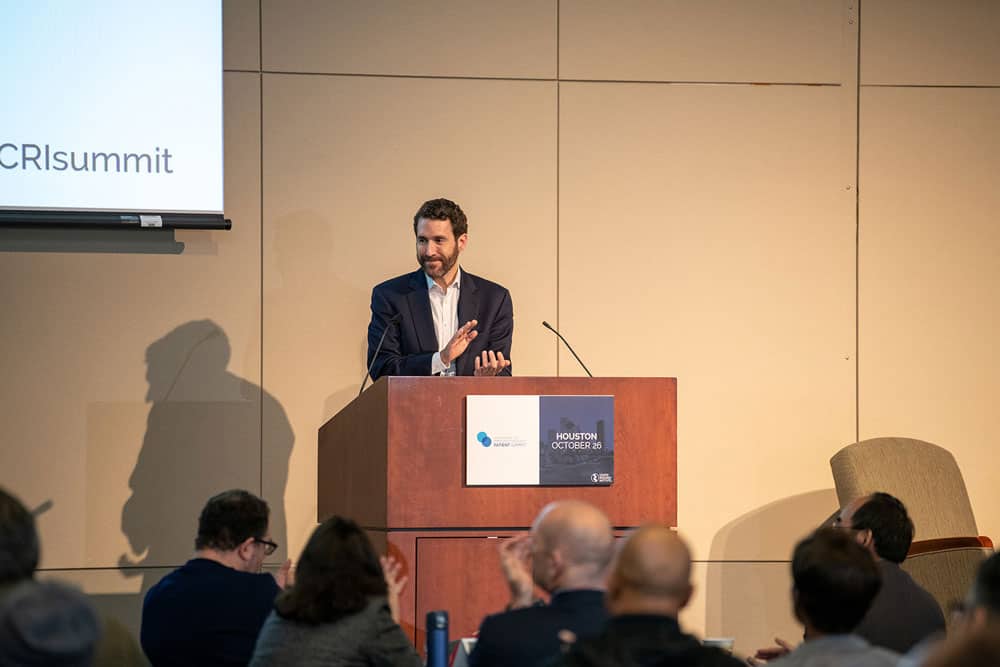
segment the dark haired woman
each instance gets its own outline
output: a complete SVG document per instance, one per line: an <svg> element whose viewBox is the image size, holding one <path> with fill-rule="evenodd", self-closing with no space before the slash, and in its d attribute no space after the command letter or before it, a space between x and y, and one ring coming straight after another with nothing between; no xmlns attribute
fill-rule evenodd
<svg viewBox="0 0 1000 667"><path fill-rule="evenodd" d="M391 558L378 559L368 538L355 522L335 516L322 523L313 533L303 551L296 568L294 584L277 598L274 609L261 630L250 665L256 667L293 665L302 666L352 666L383 665L420 667L422 663L410 641L398 624L398 596L406 577L400 577L400 566Z"/></svg>

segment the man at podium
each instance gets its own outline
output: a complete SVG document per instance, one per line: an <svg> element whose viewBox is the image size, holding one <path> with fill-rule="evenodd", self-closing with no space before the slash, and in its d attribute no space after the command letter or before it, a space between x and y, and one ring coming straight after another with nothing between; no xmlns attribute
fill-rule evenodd
<svg viewBox="0 0 1000 667"><path fill-rule="evenodd" d="M416 243L416 257L421 269L391 279L373 287L367 358L373 380L385 375L419 376L434 375L492 376L511 373L510 351L513 327L512 301L508 290L501 285L461 270L457 259L468 243L467 217L456 202L441 198L425 202L415 214L413 224Z"/></svg>

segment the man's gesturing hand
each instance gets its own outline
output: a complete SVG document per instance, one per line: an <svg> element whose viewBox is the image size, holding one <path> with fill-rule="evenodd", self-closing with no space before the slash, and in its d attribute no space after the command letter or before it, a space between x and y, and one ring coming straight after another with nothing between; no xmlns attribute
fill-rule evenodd
<svg viewBox="0 0 1000 667"><path fill-rule="evenodd" d="M464 352L470 343L477 337L478 333L475 328L478 323L478 320L471 320L458 329L458 330L445 347L440 353L440 357L443 364L447 366Z"/></svg>
<svg viewBox="0 0 1000 667"><path fill-rule="evenodd" d="M493 376L497 375L504 369L510 366L511 362L505 359L502 352L495 352L491 351L483 351L481 355L475 358L475 363L474 376Z"/></svg>

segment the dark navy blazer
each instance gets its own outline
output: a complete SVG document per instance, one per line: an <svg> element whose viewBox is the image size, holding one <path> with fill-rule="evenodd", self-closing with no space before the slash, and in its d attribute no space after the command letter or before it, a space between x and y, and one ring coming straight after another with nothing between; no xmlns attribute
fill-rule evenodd
<svg viewBox="0 0 1000 667"><path fill-rule="evenodd" d="M367 361L370 365L379 340L392 317L400 315L399 324L390 327L380 352L371 370L373 381L382 376L430 376L432 355L442 349L447 341L438 344L434 327L426 276L423 269L397 277L373 287L371 306L372 315L368 330L368 348ZM474 374L474 359L484 351L503 352L505 359L510 359L513 324L512 302L508 290L500 285L462 270L458 306L458 326L476 319L478 335L455 361L457 375L470 376Z"/></svg>

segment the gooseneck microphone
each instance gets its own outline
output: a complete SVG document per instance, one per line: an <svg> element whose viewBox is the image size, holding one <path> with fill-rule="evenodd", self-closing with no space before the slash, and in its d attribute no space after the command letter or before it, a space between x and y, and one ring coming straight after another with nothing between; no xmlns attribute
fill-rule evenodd
<svg viewBox="0 0 1000 667"><path fill-rule="evenodd" d="M401 319L401 315L397 313L390 318L376 347L372 360L367 369L362 381L358 396L360 397L370 376L370 373L384 342L386 336L391 327L393 327L397 325Z"/></svg>
<svg viewBox="0 0 1000 667"><path fill-rule="evenodd" d="M566 346L589 377L593 377L593 375L579 357L565 338L553 327L546 321L542 321L542 325L554 333Z"/></svg>

